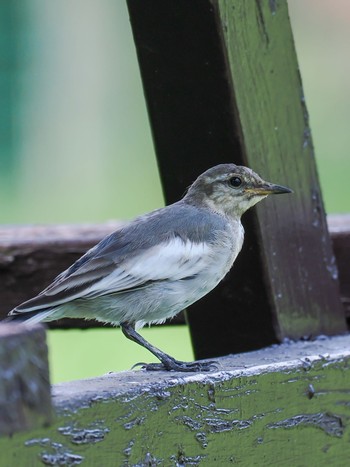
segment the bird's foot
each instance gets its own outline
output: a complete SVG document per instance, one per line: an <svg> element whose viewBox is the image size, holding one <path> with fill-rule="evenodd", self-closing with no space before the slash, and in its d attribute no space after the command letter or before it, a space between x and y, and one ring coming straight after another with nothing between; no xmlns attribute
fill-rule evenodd
<svg viewBox="0 0 350 467"><path fill-rule="evenodd" d="M206 372L213 371L218 368L217 362L213 361L204 361L184 362L176 360L169 360L164 361L161 363L137 364L142 365L141 369L148 371L167 371L190 372ZM133 368L136 366L135 364Z"/></svg>

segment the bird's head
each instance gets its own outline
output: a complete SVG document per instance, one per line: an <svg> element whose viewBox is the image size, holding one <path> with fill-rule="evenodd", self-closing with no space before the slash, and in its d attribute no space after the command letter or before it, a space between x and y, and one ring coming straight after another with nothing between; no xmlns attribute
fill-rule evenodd
<svg viewBox="0 0 350 467"><path fill-rule="evenodd" d="M240 216L247 210L266 197L271 194L291 193L293 191L288 188L265 181L257 174L249 168L232 164L222 164L211 168L199 176L196 180L190 187L184 199L184 201L192 204L206 206L212 210L219 213L230 216Z"/></svg>

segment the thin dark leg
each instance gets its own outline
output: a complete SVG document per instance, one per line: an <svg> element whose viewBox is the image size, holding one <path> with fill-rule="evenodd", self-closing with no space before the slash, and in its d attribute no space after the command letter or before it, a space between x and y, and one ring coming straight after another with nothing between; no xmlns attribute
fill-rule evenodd
<svg viewBox="0 0 350 467"><path fill-rule="evenodd" d="M125 336L129 339L145 348L158 358L161 362L161 364L153 363L143 365L143 368L149 371L165 370L172 371L190 372L203 371L211 371L217 367L214 361L206 362L193 362L189 363L176 360L172 357L154 346L147 341L139 334L135 331L134 325L127 323L121 323L121 328Z"/></svg>

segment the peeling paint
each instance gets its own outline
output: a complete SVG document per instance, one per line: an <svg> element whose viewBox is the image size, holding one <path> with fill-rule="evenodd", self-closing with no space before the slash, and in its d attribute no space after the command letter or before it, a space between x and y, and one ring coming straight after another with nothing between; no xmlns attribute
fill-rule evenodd
<svg viewBox="0 0 350 467"><path fill-rule="evenodd" d="M148 452L143 459L143 460L138 463L134 464L133 463L133 467L155 467L160 465L164 465L164 459L160 459Z"/></svg>
<svg viewBox="0 0 350 467"><path fill-rule="evenodd" d="M110 430L107 428L79 428L68 426L58 428L58 431L65 436L67 436L70 438L70 442L74 444L84 444L95 443L100 442L104 440L106 435Z"/></svg>
<svg viewBox="0 0 350 467"><path fill-rule="evenodd" d="M55 465L63 466L61 465L68 466L72 466L81 464L84 459L82 456L65 452L53 454L46 453L42 453L40 456L42 463L46 465L57 466Z"/></svg>
<svg viewBox="0 0 350 467"><path fill-rule="evenodd" d="M206 433L204 432L198 432L195 436L196 439L199 443L204 449L208 446L208 442Z"/></svg>
<svg viewBox="0 0 350 467"><path fill-rule="evenodd" d="M311 384L308 385L307 394L308 398L311 399L314 397L315 393L315 389L313 385Z"/></svg>
<svg viewBox="0 0 350 467"><path fill-rule="evenodd" d="M185 453L180 450L178 454L176 455L172 455L170 458L171 461L175 462L175 466L178 467L182 467L195 466L200 465L201 461L207 457L202 455L192 456L186 456Z"/></svg>
<svg viewBox="0 0 350 467"><path fill-rule="evenodd" d="M206 418L205 422L211 433L218 433L226 431L230 431L234 429L245 429L251 426L252 421L248 420L224 420L216 418Z"/></svg>
<svg viewBox="0 0 350 467"><path fill-rule="evenodd" d="M131 420L131 421L124 424L124 428L127 430L130 430L136 426L138 426L140 425L144 422L145 418L146 417L136 417L135 419Z"/></svg>
<svg viewBox="0 0 350 467"><path fill-rule="evenodd" d="M318 413L314 414L305 414L297 415L292 417L273 424L268 425L268 428L274 429L275 428L295 428L302 425L307 426L311 426L322 429L326 433L331 436L339 437L343 436L344 429L341 417L335 415L324 413Z"/></svg>
<svg viewBox="0 0 350 467"><path fill-rule="evenodd" d="M126 457L130 457L132 450L133 447L135 443L134 439L130 440L127 446L123 451L123 453L124 453Z"/></svg>
<svg viewBox="0 0 350 467"><path fill-rule="evenodd" d="M55 465L64 466L71 466L78 465L85 459L82 455L74 453L69 449L61 443L55 442L48 438L40 438L36 439L34 438L29 440L24 443L26 447L31 447L38 446L47 448L39 453L39 457L42 463L46 465L57 466Z"/></svg>

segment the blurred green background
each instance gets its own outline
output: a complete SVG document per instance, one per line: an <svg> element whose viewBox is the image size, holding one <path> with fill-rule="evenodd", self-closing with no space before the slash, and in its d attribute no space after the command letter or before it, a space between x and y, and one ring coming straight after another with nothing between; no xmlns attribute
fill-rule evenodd
<svg viewBox="0 0 350 467"><path fill-rule="evenodd" d="M109 0L15 0L0 3L0 96L0 224L98 222L114 218L127 219L160 206L163 201L133 41L125 2ZM327 212L350 212L349 154L350 144L350 86L349 82L350 4L347 0L289 0L289 7L310 119L320 176ZM88 377L129 368L137 361L154 361L150 354L124 338L119 330L101 329L82 331L48 331L52 382ZM179 359L192 359L192 354L188 329L184 326L143 329L145 337Z"/></svg>

